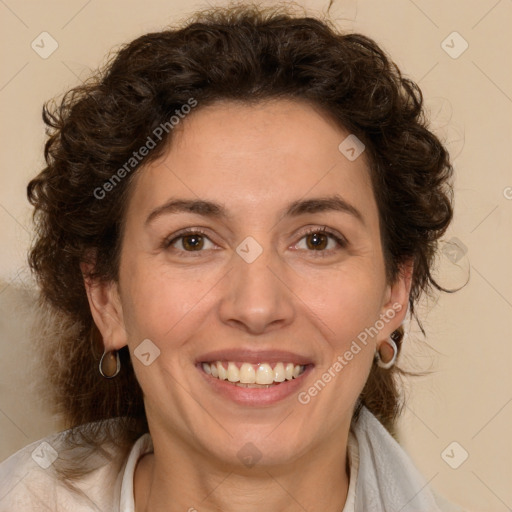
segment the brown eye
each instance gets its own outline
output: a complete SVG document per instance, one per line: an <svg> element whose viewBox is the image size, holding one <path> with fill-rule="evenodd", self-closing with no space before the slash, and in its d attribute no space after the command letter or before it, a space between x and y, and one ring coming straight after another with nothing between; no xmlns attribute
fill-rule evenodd
<svg viewBox="0 0 512 512"><path fill-rule="evenodd" d="M308 248L315 250L321 250L325 249L328 243L328 237L323 233L313 233L306 236L307 244Z"/></svg>
<svg viewBox="0 0 512 512"><path fill-rule="evenodd" d="M184 233L182 230L181 234L174 235L163 240L161 247L167 250L170 250L176 253L190 253L192 252L201 253L208 249L213 249L215 245L204 232L194 229L187 229Z"/></svg>
<svg viewBox="0 0 512 512"><path fill-rule="evenodd" d="M182 241L182 245L185 250L189 251L201 250L204 245L204 239L202 235L194 234L192 235L188 235L181 237Z"/></svg>
<svg viewBox="0 0 512 512"><path fill-rule="evenodd" d="M343 235L329 231L327 227L322 228L314 228L302 233L302 237L296 247L307 252L315 256L324 256L331 255L338 251L347 247L348 243Z"/></svg>

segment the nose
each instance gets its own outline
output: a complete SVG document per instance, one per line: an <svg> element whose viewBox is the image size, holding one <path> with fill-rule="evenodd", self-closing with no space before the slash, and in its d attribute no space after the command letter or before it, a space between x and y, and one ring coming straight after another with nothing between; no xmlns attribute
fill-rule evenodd
<svg viewBox="0 0 512 512"><path fill-rule="evenodd" d="M263 251L254 261L250 262L235 252L233 256L233 265L224 282L223 294L219 309L220 318L223 322L252 334L262 334L275 329L284 327L293 321L295 310L293 306L293 294L291 286L287 279L290 270L275 251L268 245L261 245Z"/></svg>

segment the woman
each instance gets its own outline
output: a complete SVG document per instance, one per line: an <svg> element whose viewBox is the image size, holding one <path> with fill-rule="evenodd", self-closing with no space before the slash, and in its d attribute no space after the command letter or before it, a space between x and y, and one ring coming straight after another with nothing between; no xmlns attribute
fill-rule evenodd
<svg viewBox="0 0 512 512"><path fill-rule="evenodd" d="M28 186L28 198L35 207L36 239L28 259L41 287L43 350L56 405L71 429L28 446L2 464L2 510L35 510L43 504L51 510L190 511L229 510L415 511L453 510L431 491L393 436L401 404L395 363L403 336L402 321L425 291L435 284L430 272L438 241L451 221L451 167L446 150L424 124L420 89L400 72L375 42L359 34L338 34L330 23L277 10L241 6L202 12L179 29L147 34L126 45L95 79L69 92L57 107L43 109L50 135L45 152L47 166Z"/></svg>

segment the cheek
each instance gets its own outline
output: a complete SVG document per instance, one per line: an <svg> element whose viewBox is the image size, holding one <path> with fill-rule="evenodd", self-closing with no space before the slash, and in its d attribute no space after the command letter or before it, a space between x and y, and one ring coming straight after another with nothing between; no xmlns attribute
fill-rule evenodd
<svg viewBox="0 0 512 512"><path fill-rule="evenodd" d="M215 294L214 285L222 275L213 270L203 269L193 273L184 271L176 267L171 268L167 265L149 261L144 258L134 259L126 262L122 272L125 279L123 311L125 326L128 333L128 343L134 348L142 340L148 338L163 351L171 345L174 349L186 340L186 336L197 329L198 314L206 308Z"/></svg>
<svg viewBox="0 0 512 512"><path fill-rule="evenodd" d="M379 317L382 304L385 282L383 274L376 268L360 265L348 265L342 269L309 276L301 282L318 283L317 286L302 285L298 293L303 301L325 324L324 334L336 343L342 345L357 337L358 334L366 328L374 324Z"/></svg>
<svg viewBox="0 0 512 512"><path fill-rule="evenodd" d="M177 385L173 376L182 372L181 368L190 358L187 341L196 330L201 322L197 315L202 308L205 294L211 287L197 279L184 279L180 273L153 265L130 265L125 275L126 283L123 306L124 320L129 349L132 355L133 366L138 381L145 393L152 394L150 390L165 387L168 393L178 400L181 386ZM150 352L149 366L137 355ZM145 340L150 340L151 344L141 344Z"/></svg>
<svg viewBox="0 0 512 512"><path fill-rule="evenodd" d="M179 297L168 284L169 278L154 271L152 266L143 266L134 262L126 262L124 270L124 290L123 313L125 325L128 331L129 343L135 343L138 338L149 338L157 344L161 336L161 331L165 328L169 329L173 322L178 320L183 297Z"/></svg>

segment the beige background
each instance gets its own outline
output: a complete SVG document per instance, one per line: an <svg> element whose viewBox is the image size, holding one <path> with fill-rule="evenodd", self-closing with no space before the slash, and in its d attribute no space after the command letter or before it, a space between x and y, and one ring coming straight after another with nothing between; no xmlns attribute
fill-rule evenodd
<svg viewBox="0 0 512 512"><path fill-rule="evenodd" d="M446 140L456 161L456 218L445 240L457 239L440 254L438 272L444 286L461 286L470 274L469 284L460 292L426 301L423 315L428 337L424 341L412 325L403 362L417 369L432 368L432 375L409 382L409 402L401 423L401 440L431 485L450 499L474 511L504 511L512 509L512 371L512 274L510 264L512 252L512 77L510 59L512 52L512 1L380 0L337 0L331 10L342 28L370 35L386 48L406 74L421 83L436 131ZM25 256L30 238L30 209L25 198L26 182L41 168L44 131L40 115L42 103L83 80L91 69L102 63L108 50L145 32L155 30L206 3L156 0L146 2L77 0L68 1L2 0L0 4L2 63L0 71L1 137L0 208L0 347L0 459L59 428L33 390L28 365L31 353L27 333L29 313L17 306L30 298ZM58 42L58 50L43 60L30 45L45 30ZM311 10L324 9L329 2L300 2ZM466 451L469 456L456 470L449 466L460 463ZM466 41L468 50L454 58Z"/></svg>

